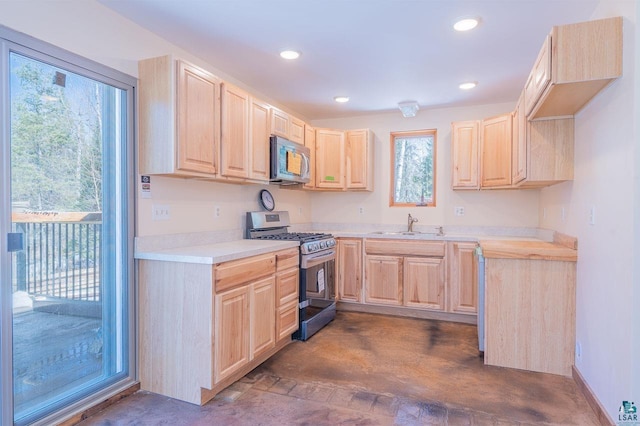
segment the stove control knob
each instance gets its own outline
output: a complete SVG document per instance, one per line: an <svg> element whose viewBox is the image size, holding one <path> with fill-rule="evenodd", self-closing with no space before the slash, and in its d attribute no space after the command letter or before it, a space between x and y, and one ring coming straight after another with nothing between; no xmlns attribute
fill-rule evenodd
<svg viewBox="0 0 640 426"><path fill-rule="evenodd" d="M320 244L320 248L323 249L327 246L326 245L324 241L323 241L318 244Z"/></svg>
<svg viewBox="0 0 640 426"><path fill-rule="evenodd" d="M315 243L311 245L312 250L316 250L318 249L318 245L319 244Z"/></svg>

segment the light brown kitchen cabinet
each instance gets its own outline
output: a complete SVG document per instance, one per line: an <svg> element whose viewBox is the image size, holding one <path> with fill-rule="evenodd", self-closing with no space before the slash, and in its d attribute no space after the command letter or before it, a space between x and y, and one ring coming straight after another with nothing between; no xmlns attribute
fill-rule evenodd
<svg viewBox="0 0 640 426"><path fill-rule="evenodd" d="M305 132L304 145L309 149L310 155L309 173L310 179L309 183L304 184L303 187L306 189L315 189L316 173L315 174L316 168L315 162L316 154L316 129L308 125L305 125Z"/></svg>
<svg viewBox="0 0 640 426"><path fill-rule="evenodd" d="M288 250L279 252L276 257L277 270L276 279L276 296L277 304L276 327L276 337L278 341L289 338L298 329L299 323L299 311L298 307L299 291L299 248L294 248Z"/></svg>
<svg viewBox="0 0 640 426"><path fill-rule="evenodd" d="M251 131L250 130L250 107L251 103L250 96L247 92L226 82L223 82L221 92L222 110L221 133L221 169L220 174L225 177L234 178L249 178L249 164L250 142Z"/></svg>
<svg viewBox="0 0 640 426"><path fill-rule="evenodd" d="M289 132L290 120L288 114L276 108L272 107L270 111L271 123L271 129L270 133L274 135L280 136L284 138L289 138Z"/></svg>
<svg viewBox="0 0 640 426"><path fill-rule="evenodd" d="M527 177L527 146L526 129L527 123L524 104L525 96L524 91L520 96L512 117L512 177L511 179L512 185L516 185Z"/></svg>
<svg viewBox="0 0 640 426"><path fill-rule="evenodd" d="M153 174L189 177L215 177L219 170L220 98L220 80L209 72L181 60L176 60L169 56L165 56L139 61L139 170L141 174Z"/></svg>
<svg viewBox="0 0 640 426"><path fill-rule="evenodd" d="M569 116L578 112L598 93L612 81L622 75L622 17L616 17L553 27L550 35L546 38L527 83L525 91L527 116L530 120L542 118Z"/></svg>
<svg viewBox="0 0 640 426"><path fill-rule="evenodd" d="M294 142L304 145L305 139L305 125L304 121L290 115L289 130L289 137L288 139Z"/></svg>
<svg viewBox="0 0 640 426"><path fill-rule="evenodd" d="M524 108L525 116L530 115L532 110L546 88L551 79L551 37L549 34L545 39L544 43L535 61L532 71L531 71L524 88Z"/></svg>
<svg viewBox="0 0 640 426"><path fill-rule="evenodd" d="M270 126L270 105L258 99L251 97L250 100L249 122L250 132L249 131L250 139L249 144L250 148L249 169L249 178L254 181L261 182L269 182L270 176L270 153L269 148Z"/></svg>
<svg viewBox="0 0 640 426"><path fill-rule="evenodd" d="M336 268L337 268L338 300L358 302L362 302L362 239L340 238L338 244Z"/></svg>
<svg viewBox="0 0 640 426"><path fill-rule="evenodd" d="M402 293L402 257L394 256L368 255L365 258L366 265L365 270L365 302L368 303L392 305L402 305L403 296Z"/></svg>
<svg viewBox="0 0 640 426"><path fill-rule="evenodd" d="M480 165L481 183L481 188L493 188L508 187L511 185L512 137L512 130L511 125L512 115L509 113L483 120L482 119L480 131L481 139L481 161Z"/></svg>
<svg viewBox="0 0 640 426"><path fill-rule="evenodd" d="M470 120L472 121L452 122L451 141L452 173L452 189L479 189L479 133L480 121L476 120Z"/></svg>
<svg viewBox="0 0 640 426"><path fill-rule="evenodd" d="M141 345L139 351L141 389L197 404L204 404L222 390L263 362L291 341L291 334L298 329L298 247L211 265L195 263L141 260L139 264L139 296L140 300L139 327Z"/></svg>
<svg viewBox="0 0 640 426"><path fill-rule="evenodd" d="M478 269L475 251L478 243L472 242L449 242L447 255L448 273L447 279L449 292L448 296L449 304L448 310L451 312L465 314L477 314L478 310L478 285L477 281Z"/></svg>
<svg viewBox="0 0 640 426"><path fill-rule="evenodd" d="M405 257L403 261L404 277L404 306L417 307L441 311L445 311L445 263L444 258L431 258Z"/></svg>
<svg viewBox="0 0 640 426"><path fill-rule="evenodd" d="M331 189L336 189L341 190L345 188L345 166L344 131L328 129L316 129L316 149L315 153L316 179L316 188Z"/></svg>
<svg viewBox="0 0 640 426"><path fill-rule="evenodd" d="M360 190L373 191L373 146L371 133L369 129L361 129L359 130L352 130L346 131L346 151L345 155L346 165L346 190Z"/></svg>
<svg viewBox="0 0 640 426"><path fill-rule="evenodd" d="M215 296L215 316L214 346L216 353L214 367L214 382L217 383L229 376L249 361L250 315L249 307L250 289L248 285L223 292Z"/></svg>
<svg viewBox="0 0 640 426"><path fill-rule="evenodd" d="M254 359L266 351L273 348L276 342L276 318L274 314L276 310L275 295L276 291L275 284L276 277L271 276L255 283L251 286L250 313L250 359Z"/></svg>

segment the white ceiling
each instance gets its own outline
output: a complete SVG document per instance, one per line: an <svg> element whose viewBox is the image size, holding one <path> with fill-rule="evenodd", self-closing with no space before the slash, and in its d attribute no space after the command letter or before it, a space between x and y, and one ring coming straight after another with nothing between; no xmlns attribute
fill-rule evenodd
<svg viewBox="0 0 640 426"><path fill-rule="evenodd" d="M552 26L588 20L597 5L596 0L213 0L98 0L104 5L175 44L310 120L363 114L397 109L397 103L416 100L422 109L516 101L545 36ZM481 23L475 30L465 33L454 32L452 25L456 18L468 15L481 17ZM281 59L278 52L285 48L300 50L303 56L292 62ZM457 85L467 80L478 81L478 87L470 91L461 91ZM352 99L346 105L333 102L335 95L346 95Z"/></svg>

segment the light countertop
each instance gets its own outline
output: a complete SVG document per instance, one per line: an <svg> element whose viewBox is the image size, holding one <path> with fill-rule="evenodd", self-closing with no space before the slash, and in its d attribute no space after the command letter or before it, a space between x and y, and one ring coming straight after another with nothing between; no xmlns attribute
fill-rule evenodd
<svg viewBox="0 0 640 426"><path fill-rule="evenodd" d="M483 254L485 258L509 259L552 260L573 262L577 261L577 250L565 246L554 242L514 240L498 240L491 238L484 238L479 241Z"/></svg>
<svg viewBox="0 0 640 426"><path fill-rule="evenodd" d="M176 262L207 264L214 264L291 248L299 246L299 242L295 241L261 240L254 240L242 239L238 240L202 245L190 246L158 250L149 249L151 250L136 251L134 258L141 260L152 260Z"/></svg>

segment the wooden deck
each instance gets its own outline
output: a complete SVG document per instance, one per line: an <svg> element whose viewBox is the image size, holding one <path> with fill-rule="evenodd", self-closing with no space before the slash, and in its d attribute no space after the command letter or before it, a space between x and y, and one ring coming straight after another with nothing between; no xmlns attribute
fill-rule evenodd
<svg viewBox="0 0 640 426"><path fill-rule="evenodd" d="M53 394L60 394L101 375L103 370L102 339L102 320L93 316L77 316L84 310L72 309L65 305L51 303L20 313L14 314L14 329L13 333L14 347L14 401L17 412L27 411L45 401ZM84 314L90 314L89 310L85 309Z"/></svg>

